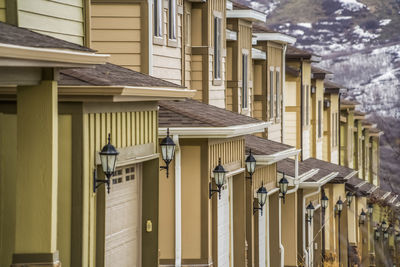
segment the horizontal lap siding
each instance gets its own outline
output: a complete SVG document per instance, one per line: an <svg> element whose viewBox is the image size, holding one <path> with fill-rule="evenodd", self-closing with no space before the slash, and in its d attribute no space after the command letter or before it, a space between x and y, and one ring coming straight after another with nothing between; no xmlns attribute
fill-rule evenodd
<svg viewBox="0 0 400 267"><path fill-rule="evenodd" d="M5 6L5 0L0 0L0 21L2 22L6 22Z"/></svg>
<svg viewBox="0 0 400 267"><path fill-rule="evenodd" d="M202 69L203 60L201 55L192 55L191 70L192 70L191 75L192 80L191 83L192 86L191 89L196 91L194 98L194 99L199 101L203 101L202 92L202 83L203 67Z"/></svg>
<svg viewBox="0 0 400 267"><path fill-rule="evenodd" d="M87 195L87 192L93 192L93 171L96 161L96 153L106 144L108 133L111 133L111 143L118 148L150 143L154 144L155 150L157 146L157 110L149 111L125 112L101 113L84 114L84 177L85 184L83 190L87 197L84 205L88 210L89 218L84 219L88 226L84 231L84 236L89 237L86 249L89 251L87 262L83 265L92 267L95 266L94 257L95 249L95 241L94 237L96 232L95 225L96 214L95 199L92 194Z"/></svg>
<svg viewBox="0 0 400 267"><path fill-rule="evenodd" d="M137 71L141 71L141 8L140 4L92 4L91 25L91 47L102 53L111 54L110 62Z"/></svg>
<svg viewBox="0 0 400 267"><path fill-rule="evenodd" d="M62 1L40 0L33 1L27 0L20 0L18 3L18 16L19 26L27 28L35 31L44 34L82 45L84 42L84 28L83 1ZM1 11L0 13L0 19L1 17Z"/></svg>

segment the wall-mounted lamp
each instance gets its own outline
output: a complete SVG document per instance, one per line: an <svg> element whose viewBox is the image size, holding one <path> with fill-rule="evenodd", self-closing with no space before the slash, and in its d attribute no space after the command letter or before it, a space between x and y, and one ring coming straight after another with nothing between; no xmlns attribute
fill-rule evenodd
<svg viewBox="0 0 400 267"><path fill-rule="evenodd" d="M382 231L386 231L388 227L388 226L385 220L383 220L381 224L381 227Z"/></svg>
<svg viewBox="0 0 400 267"><path fill-rule="evenodd" d="M315 86L311 86L311 94L315 94L316 92L316 87Z"/></svg>
<svg viewBox="0 0 400 267"><path fill-rule="evenodd" d="M325 193L325 192L324 190L322 195L321 202L321 206L324 211L328 206L329 200Z"/></svg>
<svg viewBox="0 0 400 267"><path fill-rule="evenodd" d="M172 161L174 157L175 147L176 146L169 134L169 127L167 130L167 136L162 140L160 144L162 156L162 158L166 165L164 166L160 166L160 169L165 169L166 171L166 176L168 179L169 173L169 165L171 161Z"/></svg>
<svg viewBox="0 0 400 267"><path fill-rule="evenodd" d="M263 210L263 206L264 206L266 202L267 196L268 193L266 188L262 185L257 191L257 200L259 207L254 207L253 205L253 213L254 215L257 210L260 210L260 214L262 217Z"/></svg>
<svg viewBox="0 0 400 267"><path fill-rule="evenodd" d="M367 210L369 216L370 214L370 217L373 213L373 205L371 202L369 205L368 203L368 207Z"/></svg>
<svg viewBox="0 0 400 267"><path fill-rule="evenodd" d="M346 194L347 206L350 207L353 199L353 195L354 197L353 192L352 194L349 190Z"/></svg>
<svg viewBox="0 0 400 267"><path fill-rule="evenodd" d="M325 109L330 107L331 102L329 101L331 100L324 100L324 107Z"/></svg>
<svg viewBox="0 0 400 267"><path fill-rule="evenodd" d="M249 175L249 176L245 177L251 180L249 181L252 181L252 177L255 171L256 165L256 160L252 154L251 150L250 148L250 152L245 161L246 165L246 169Z"/></svg>
<svg viewBox="0 0 400 267"><path fill-rule="evenodd" d="M314 207L312 204L311 200L309 204L306 208L307 216L307 217L306 221L310 223L311 224L313 217L315 208Z"/></svg>
<svg viewBox="0 0 400 267"><path fill-rule="evenodd" d="M380 236L380 232L379 229L375 229L374 232L374 236L375 240L379 240Z"/></svg>
<svg viewBox="0 0 400 267"><path fill-rule="evenodd" d="M116 149L111 143L111 138L109 133L108 135L108 142L102 149L99 153L103 172L106 177L106 179L97 179L97 174L96 170L94 170L93 179L93 192L95 193L97 188L103 183L107 184L107 192L110 193L110 179L114 174L116 165L117 157L119 153Z"/></svg>
<svg viewBox="0 0 400 267"><path fill-rule="evenodd" d="M222 165L221 164L221 158L219 158L218 164L213 171L214 179L217 186L217 189L212 189L212 184L210 181L209 186L209 199L211 199L212 195L217 192L218 192L219 196L219 199L221 199L221 191L222 187L225 183L226 177L226 172Z"/></svg>
<svg viewBox="0 0 400 267"><path fill-rule="evenodd" d="M343 209L343 200L342 202L341 197L339 197L339 199L336 203L336 209L338 213L339 217Z"/></svg>
<svg viewBox="0 0 400 267"><path fill-rule="evenodd" d="M389 235L388 231L384 231L383 234L384 241L385 239L386 241L389 237Z"/></svg>
<svg viewBox="0 0 400 267"><path fill-rule="evenodd" d="M360 214L359 221L359 225L363 225L366 220L366 214L362 208L362 210Z"/></svg>
<svg viewBox="0 0 400 267"><path fill-rule="evenodd" d="M285 173L283 173L283 176L278 183L279 185L279 197L283 199L283 203L285 203L285 196L287 192L288 188L289 181L288 183L288 181L285 177Z"/></svg>

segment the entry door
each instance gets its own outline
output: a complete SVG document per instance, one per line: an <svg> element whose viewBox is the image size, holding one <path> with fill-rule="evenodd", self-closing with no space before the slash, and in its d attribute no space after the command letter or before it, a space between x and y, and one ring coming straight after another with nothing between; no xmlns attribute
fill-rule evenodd
<svg viewBox="0 0 400 267"><path fill-rule="evenodd" d="M227 184L223 186L221 193L221 199L218 200L218 261L218 267L228 267L232 266L231 261L231 249L233 244L231 242L231 231L230 231L232 223L231 224L230 195L230 180L229 178Z"/></svg>
<svg viewBox="0 0 400 267"><path fill-rule="evenodd" d="M116 266L121 267L137 267L141 266L140 259L140 238L141 198L141 164L126 166L116 169L116 175L112 177L110 194L106 195L106 221L105 230L106 234L105 245L105 266L108 267Z"/></svg>
<svg viewBox="0 0 400 267"><path fill-rule="evenodd" d="M264 208L263 214L262 217L260 212L258 212L258 227L259 239L258 237L259 243L259 267L266 267L266 214L264 213L269 212Z"/></svg>

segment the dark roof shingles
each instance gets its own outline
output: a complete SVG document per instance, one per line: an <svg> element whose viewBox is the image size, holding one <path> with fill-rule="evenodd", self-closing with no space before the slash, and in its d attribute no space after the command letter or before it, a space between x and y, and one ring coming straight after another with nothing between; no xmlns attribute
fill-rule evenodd
<svg viewBox="0 0 400 267"><path fill-rule="evenodd" d="M245 137L246 149L246 154L251 148L252 154L257 155L270 155L287 150L293 148L291 146L284 144L272 141L265 138L255 136L251 135L246 135Z"/></svg>

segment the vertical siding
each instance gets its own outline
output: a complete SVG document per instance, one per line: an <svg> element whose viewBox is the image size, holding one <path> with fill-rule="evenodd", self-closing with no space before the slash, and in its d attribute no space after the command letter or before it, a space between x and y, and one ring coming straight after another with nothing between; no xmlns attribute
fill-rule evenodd
<svg viewBox="0 0 400 267"><path fill-rule="evenodd" d="M83 266L95 267L95 255L96 215L95 211L96 207L93 193L93 169L95 168L96 154L106 144L108 133L111 133L111 142L118 148L149 143L153 143L156 150L158 133L157 124L157 111L153 110L151 111L123 112L105 113L96 113L84 114L84 129L86 129L84 133L84 181L86 181L83 189L85 193L84 200L84 210L83 214L89 214L89 217L84 218L84 224L88 227L82 232L88 239L84 240L85 244L84 250L89 252L84 254L89 258L83 258Z"/></svg>
<svg viewBox="0 0 400 267"><path fill-rule="evenodd" d="M82 0L61 1L47 0L18 0L18 16L19 26L27 28L43 34L49 35L64 40L82 45L84 41L84 25L83 4ZM4 4L4 0L0 0L0 8L2 1ZM0 20L1 18L1 11L0 13Z"/></svg>
<svg viewBox="0 0 400 267"><path fill-rule="evenodd" d="M270 165L257 167L256 171L253 176L253 184L252 182L253 190L253 194L255 194L258 189L262 184L266 187L268 191L276 187L276 164L272 164Z"/></svg>
<svg viewBox="0 0 400 267"><path fill-rule="evenodd" d="M129 68L136 71L141 71L141 8L140 4L137 3L133 4L92 4L91 9L91 47L102 53L106 53L111 55L110 62L119 65Z"/></svg>
<svg viewBox="0 0 400 267"><path fill-rule="evenodd" d="M221 164L235 163L239 162L242 167L245 153L245 144L244 139L231 139L225 142L217 143L209 145L209 161L210 175L214 167L218 165L218 159L221 158Z"/></svg>
<svg viewBox="0 0 400 267"><path fill-rule="evenodd" d="M6 22L5 6L5 0L0 0L0 21L2 22Z"/></svg>

